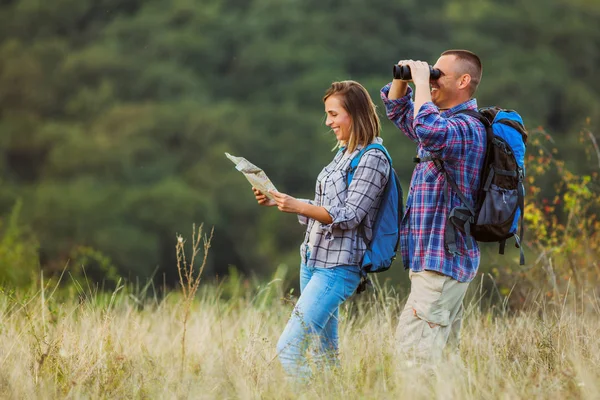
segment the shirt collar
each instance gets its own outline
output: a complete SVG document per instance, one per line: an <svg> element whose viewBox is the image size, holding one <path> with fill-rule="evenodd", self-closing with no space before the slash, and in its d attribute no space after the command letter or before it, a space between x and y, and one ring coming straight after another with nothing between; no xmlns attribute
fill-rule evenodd
<svg viewBox="0 0 600 400"><path fill-rule="evenodd" d="M477 99L473 98L452 108L444 111L440 114L442 117L447 118L460 111L469 109L470 110L477 110Z"/></svg>

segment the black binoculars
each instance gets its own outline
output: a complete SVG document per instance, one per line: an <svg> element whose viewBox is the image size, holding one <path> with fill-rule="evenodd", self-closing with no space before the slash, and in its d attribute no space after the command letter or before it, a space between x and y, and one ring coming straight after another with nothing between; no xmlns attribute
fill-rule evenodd
<svg viewBox="0 0 600 400"><path fill-rule="evenodd" d="M394 79L399 79L408 81L412 79L411 72L409 66L405 65L401 65L395 64L393 67L393 75ZM434 79L434 80L438 79L441 75L441 71L439 69L433 68L430 64L429 68L430 72L430 79Z"/></svg>

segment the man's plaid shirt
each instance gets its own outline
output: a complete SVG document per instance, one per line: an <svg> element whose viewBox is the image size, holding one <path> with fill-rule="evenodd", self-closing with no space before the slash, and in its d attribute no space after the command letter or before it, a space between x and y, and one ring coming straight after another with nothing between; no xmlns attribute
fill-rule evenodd
<svg viewBox="0 0 600 400"><path fill-rule="evenodd" d="M457 194L450 188L450 201L445 199L444 190L446 179L444 174L438 171L433 162L417 163L413 173L405 211L401 226L401 249L404 266L414 271L430 270L439 272L461 282L470 282L476 275L480 259L480 251L477 243L473 241L473 248L468 250L465 235L457 229L456 242L460 255L452 256L445 250L444 237L446 222L451 209L463 204ZM452 174L458 186L472 205L479 184L480 172L485 154L486 142L485 127L473 117L455 113L464 109L477 109L477 100L473 99L442 112L431 102L425 103L414 119L414 104L411 98L413 92L410 88L404 97L394 100L388 100L390 83L381 90L381 97L386 107L388 118L412 140L417 144L417 156L421 158L428 156L434 156L443 160L446 170Z"/></svg>
<svg viewBox="0 0 600 400"><path fill-rule="evenodd" d="M344 157L345 151L339 151L330 164L322 170L317 179L314 200L302 200L311 204L324 207L328 211L333 221L330 225L326 225L302 215L298 215L299 222L307 226L305 237L300 249L303 264L309 267L320 267L329 268L338 266L359 265L366 250L366 245L358 227L362 223L365 237L370 242L374 222L389 175L390 167L387 157L380 151L375 149L365 152L359 162L349 187L347 183L348 170L352 158L358 154L362 146L360 146L348 157ZM311 229L315 223L320 226L310 249L308 245ZM374 143L382 143L381 138L376 138ZM308 252L311 257L306 258Z"/></svg>

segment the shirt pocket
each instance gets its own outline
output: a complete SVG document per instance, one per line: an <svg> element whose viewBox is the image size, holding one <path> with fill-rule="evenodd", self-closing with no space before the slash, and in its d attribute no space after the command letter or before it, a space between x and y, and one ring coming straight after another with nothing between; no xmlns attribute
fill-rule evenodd
<svg viewBox="0 0 600 400"><path fill-rule="evenodd" d="M347 173L342 170L335 170L326 177L324 181L324 193L325 197L330 203L334 204L339 204L345 202L347 195Z"/></svg>

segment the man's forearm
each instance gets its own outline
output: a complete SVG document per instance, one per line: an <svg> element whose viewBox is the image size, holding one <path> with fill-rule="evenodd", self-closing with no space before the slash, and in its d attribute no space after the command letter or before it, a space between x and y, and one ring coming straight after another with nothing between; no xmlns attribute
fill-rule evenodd
<svg viewBox="0 0 600 400"><path fill-rule="evenodd" d="M388 95L388 99L391 100L395 100L404 97L406 94L408 86L408 82L402 80L394 79L390 88Z"/></svg>
<svg viewBox="0 0 600 400"><path fill-rule="evenodd" d="M414 112L414 117L415 119L420 110L423 105L424 104L432 101L431 97L430 88L428 83L422 83L424 84L419 84L415 86Z"/></svg>

